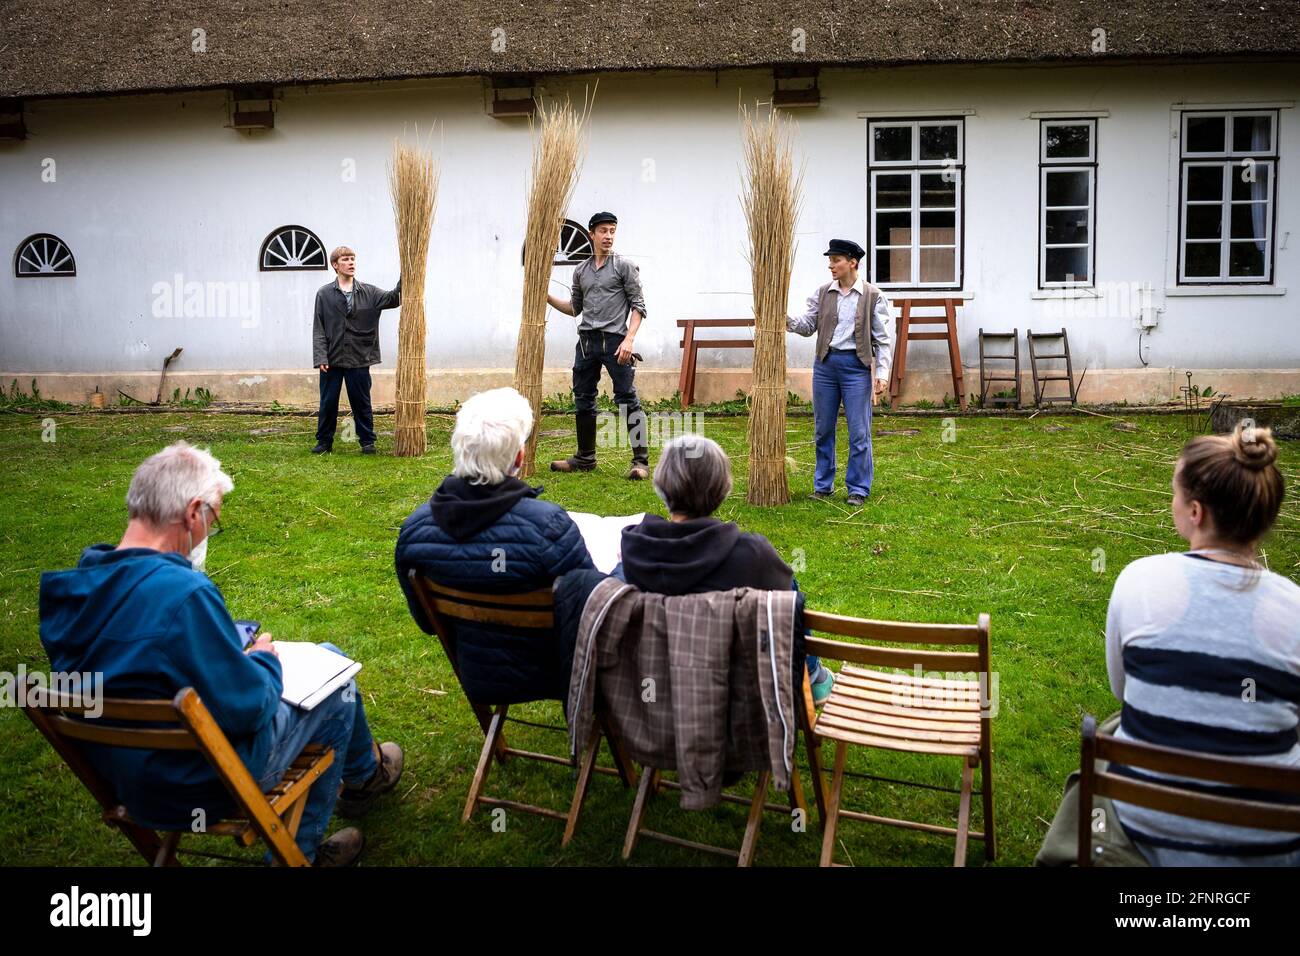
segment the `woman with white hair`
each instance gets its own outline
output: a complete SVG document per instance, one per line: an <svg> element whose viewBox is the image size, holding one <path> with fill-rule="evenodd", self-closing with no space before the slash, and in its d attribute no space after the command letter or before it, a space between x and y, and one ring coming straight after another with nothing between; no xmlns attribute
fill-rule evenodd
<svg viewBox="0 0 1300 956"><path fill-rule="evenodd" d="M692 433L669 440L653 473L653 487L670 514L668 519L648 513L640 524L622 530L622 563L613 573L642 590L673 596L746 587L769 590L786 590L795 586L792 570L764 535L742 531L735 522L724 522L712 516L732 490L731 465L725 452L715 441ZM807 658L815 702L819 703L828 698L835 676L814 657Z"/></svg>
<svg viewBox="0 0 1300 956"><path fill-rule="evenodd" d="M407 579L411 568L441 585L467 591L515 593L549 587L555 578L571 570L595 568L577 527L563 507L541 499L542 486L533 487L516 477L523 463L524 448L534 424L530 403L514 388L500 388L474 395L459 409L452 436L453 468L429 500L417 508L403 523L396 546L395 561L398 578L415 621L427 633L434 633ZM466 624L458 628L454 640L459 677L471 699L495 704L550 698L565 693L568 675L549 635L500 633Z"/></svg>

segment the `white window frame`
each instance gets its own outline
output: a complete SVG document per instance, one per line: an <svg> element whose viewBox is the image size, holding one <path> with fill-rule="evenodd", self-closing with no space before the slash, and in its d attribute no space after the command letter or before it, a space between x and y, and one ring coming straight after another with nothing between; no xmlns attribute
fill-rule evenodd
<svg viewBox="0 0 1300 956"><path fill-rule="evenodd" d="M1040 122L1040 153L1038 264L1038 288L1043 289L1090 288L1095 286L1096 237L1097 139L1097 122L1095 118L1075 118L1071 119L1045 119ZM1047 206L1047 178L1050 173L1087 172L1088 200L1086 206ZM1087 243L1048 243L1046 225L1049 212L1079 210L1087 210ZM1047 133L1049 128L1062 126L1086 126L1090 129L1087 155L1065 157L1047 157ZM1047 250L1056 248L1087 248L1087 274L1072 280L1048 281L1047 276Z"/></svg>
<svg viewBox="0 0 1300 956"><path fill-rule="evenodd" d="M1274 220L1276 215L1277 171L1279 152L1279 110L1273 109L1201 110L1182 110L1179 120L1178 181L1178 234L1176 275L1178 285L1227 285L1250 286L1271 285L1274 281ZM1231 149L1234 118L1244 116L1266 116L1270 118L1270 141L1268 150L1235 150ZM1187 148L1187 130L1190 119L1205 117L1223 118L1224 122L1224 147L1218 150L1192 151ZM1252 243L1264 241L1264 271L1262 276L1230 276L1229 269L1232 243ZM1267 168L1267 196L1262 200L1233 200L1232 195L1233 178L1249 162L1258 167ZM1215 239L1189 239L1186 233L1189 207L1219 205L1221 209L1220 237ZM1264 236L1234 240L1231 235L1232 208L1238 205L1265 205ZM1188 198L1188 182L1191 168L1215 168L1222 169L1222 194L1219 200L1192 200ZM1217 244L1220 248L1219 273L1212 276L1186 275L1186 246Z"/></svg>
<svg viewBox="0 0 1300 956"><path fill-rule="evenodd" d="M936 119L868 120L868 227L870 239L868 251L868 277L882 289L930 289L961 290L963 282L964 157L964 116ZM921 160L919 156L921 127L950 126L957 128L956 157ZM911 158L907 160L876 161L874 131L879 128L911 128ZM912 200L909 209L876 206L876 183L880 175L910 175ZM910 241L908 246L880 244L875 218L878 212L910 212ZM951 281L920 282L921 253L922 249L952 249L954 253L954 277ZM954 243L921 246L921 212L952 212L954 216ZM920 180L923 175L940 175L950 171L954 178L954 206L922 207ZM910 272L908 281L879 282L876 275L877 251L907 248L910 252Z"/></svg>

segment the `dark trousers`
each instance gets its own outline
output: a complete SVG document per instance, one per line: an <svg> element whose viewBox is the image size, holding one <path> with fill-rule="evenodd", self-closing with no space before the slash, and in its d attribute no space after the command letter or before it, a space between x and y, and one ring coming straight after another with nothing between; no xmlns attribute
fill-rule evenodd
<svg viewBox="0 0 1300 956"><path fill-rule="evenodd" d="M320 399L316 437L318 443L332 444L335 435L340 394L345 384L359 442L362 446L374 444L376 436L373 427L372 405L370 397L371 377L369 367L343 368L331 365L328 370L319 372Z"/></svg>
<svg viewBox="0 0 1300 956"><path fill-rule="evenodd" d="M577 414L581 418L584 414L595 415L597 407L596 402L601 369L606 369L612 383L615 403L624 409L634 461L647 463L647 439L645 419L634 384L635 366L631 363L620 365L617 359L617 350L625 334L596 331L580 331L576 346L573 370L573 390Z"/></svg>

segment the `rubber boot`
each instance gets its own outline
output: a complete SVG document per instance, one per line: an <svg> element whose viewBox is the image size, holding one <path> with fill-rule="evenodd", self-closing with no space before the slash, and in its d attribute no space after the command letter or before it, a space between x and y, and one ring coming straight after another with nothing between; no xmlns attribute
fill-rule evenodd
<svg viewBox="0 0 1300 956"><path fill-rule="evenodd" d="M645 441L645 411L640 411L634 415L628 415L628 431L629 441L633 449L632 462L631 467L626 477L630 480L644 480L649 478L649 455L648 448L643 444L637 444ZM637 423L637 416L642 424L639 429Z"/></svg>
<svg viewBox="0 0 1300 956"><path fill-rule="evenodd" d="M551 462L551 470L559 472L593 471L596 467L596 443L597 421L596 412L578 412L576 416L576 425L578 450L576 454L565 459Z"/></svg>

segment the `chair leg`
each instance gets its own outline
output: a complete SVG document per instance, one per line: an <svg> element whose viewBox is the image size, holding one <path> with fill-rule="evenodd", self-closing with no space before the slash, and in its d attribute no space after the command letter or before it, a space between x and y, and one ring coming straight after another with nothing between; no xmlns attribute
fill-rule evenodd
<svg viewBox="0 0 1300 956"><path fill-rule="evenodd" d="M974 760L968 759L963 762L960 801L957 828L956 844L954 860L954 867L964 867L966 859L969 836L970 812L973 781Z"/></svg>
<svg viewBox="0 0 1300 956"><path fill-rule="evenodd" d="M635 786L637 782L637 772L634 764L627 753L621 737L612 731L607 716L603 713L598 712L597 719L608 746L616 769L625 788Z"/></svg>
<svg viewBox="0 0 1300 956"><path fill-rule="evenodd" d="M983 810L984 848L986 859L990 861L995 860L997 851L996 840L992 766L991 751L982 755L981 764L981 781Z"/></svg>
<svg viewBox="0 0 1300 956"><path fill-rule="evenodd" d="M821 757L821 739L814 733L810 731L805 731L805 745L813 787L814 797L818 813L820 827L824 830L827 817L826 786Z"/></svg>
<svg viewBox="0 0 1300 956"><path fill-rule="evenodd" d="M638 835L642 825L647 804L657 786L660 770L646 767L642 771L624 844L622 854L624 860L629 859L635 847Z"/></svg>
<svg viewBox="0 0 1300 956"><path fill-rule="evenodd" d="M567 817L561 846L565 847L570 843L576 831L580 812L588 789L600 747L602 736L598 719L593 721L588 746L581 762L579 772Z"/></svg>
<svg viewBox="0 0 1300 956"><path fill-rule="evenodd" d="M808 805L801 777L797 764L792 764L790 778L789 801L792 813L796 810L801 811L804 821L808 820Z"/></svg>
<svg viewBox="0 0 1300 956"><path fill-rule="evenodd" d="M310 787L288 810L287 814L283 817L286 827L291 837L295 838L300 825L307 800L310 794Z"/></svg>
<svg viewBox="0 0 1300 956"><path fill-rule="evenodd" d="M175 856L176 850L182 835L182 831L168 831L163 838L153 862L154 867L176 866L180 865Z"/></svg>
<svg viewBox="0 0 1300 956"><path fill-rule="evenodd" d="M113 819L106 817L105 822L111 827L123 833L146 862L152 865L158 854L161 846L161 839L155 831L124 819ZM110 813L117 808L108 808ZM120 812L125 813L124 807Z"/></svg>
<svg viewBox="0 0 1300 956"><path fill-rule="evenodd" d="M269 832L260 828L256 818L251 818L250 822L266 844L276 864L281 866L306 867L312 866L297 844L294 835L290 834L285 826L274 826Z"/></svg>
<svg viewBox="0 0 1300 956"><path fill-rule="evenodd" d="M506 714L506 706L501 706L496 709L489 723L488 730L462 816L462 823L468 822L482 794L491 765L491 761L500 746L498 742L500 737Z"/></svg>
<svg viewBox="0 0 1300 956"><path fill-rule="evenodd" d="M820 866L827 867L833 865L834 845L838 821L844 771L848 745L843 741L837 741L832 780L824 829Z"/></svg>
<svg viewBox="0 0 1300 956"><path fill-rule="evenodd" d="M755 849L771 779L771 770L763 770L759 775L756 783L754 796L751 802L747 823L738 860L738 867L746 868L752 865Z"/></svg>

